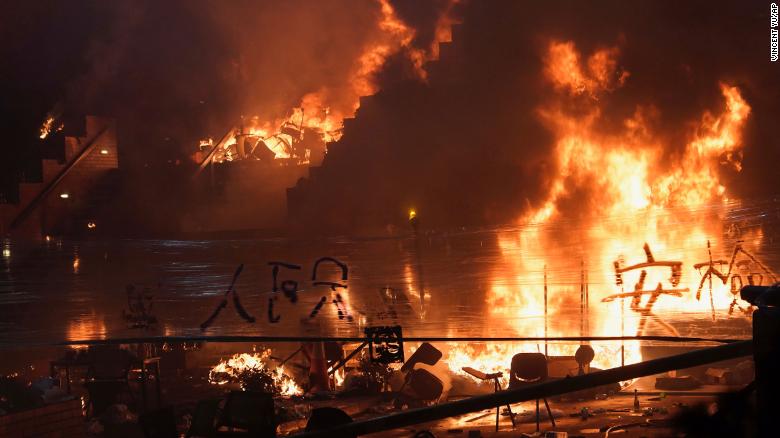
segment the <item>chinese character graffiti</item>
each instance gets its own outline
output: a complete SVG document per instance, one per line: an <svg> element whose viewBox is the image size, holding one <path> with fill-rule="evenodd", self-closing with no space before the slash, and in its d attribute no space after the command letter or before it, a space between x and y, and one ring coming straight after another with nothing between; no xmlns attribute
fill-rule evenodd
<svg viewBox="0 0 780 438"><path fill-rule="evenodd" d="M618 299L632 298L630 306L631 310L640 314L640 319L637 332L638 336L643 334L648 320L652 320L664 327L674 335L679 336L677 330L652 312L653 307L661 295L682 296L682 292L688 292L689 288L677 288L681 280L682 274L682 261L656 261L648 244L646 242L644 249L647 261L624 267L622 258L614 262L616 285L623 287L623 273L640 270L639 278L632 291L608 296L601 301L608 302ZM664 288L660 281L654 289L645 289L645 281L647 277L647 270L651 268L668 268L670 272L669 282L672 288ZM649 296L647 301L643 306L641 302L645 295Z"/></svg>
<svg viewBox="0 0 780 438"><path fill-rule="evenodd" d="M330 296L325 295L320 298L308 315L310 319L316 317L328 300L336 307L337 316L339 320L353 321L347 302L342 294L348 288L347 283L349 270L346 264L332 257L322 257L315 262L312 270L311 283L313 287L328 287L330 291ZM281 315L276 313L275 306L282 295L292 304L296 304L299 300L300 282L290 277L291 273L296 273L302 271L302 265L280 261L272 261L267 264L272 267L272 287L268 303L267 315L269 323L278 323L281 319ZM235 284L243 269L242 263L236 271L229 286L220 302L212 313L201 325L201 329L204 330L212 325L223 309L228 306L231 296L236 311L243 320L250 323L254 323L255 319L242 305ZM336 267L340 281L329 281L321 280L320 270L321 265L332 265Z"/></svg>
<svg viewBox="0 0 780 438"><path fill-rule="evenodd" d="M735 308L747 315L751 313L752 306L742 307L738 302L739 292L744 285L762 285L765 279L771 284L777 282L777 278L771 270L743 247L743 241L737 240L733 249L729 263L723 259L713 260L710 241L708 240L707 245L709 261L695 264L694 268L701 273L701 269L706 267L696 292L696 300L700 299L705 282L709 282L709 289L710 301L714 319L713 284L712 286L713 276L719 278L724 285L729 284L731 293L733 297L728 314L733 314ZM720 270L727 262L728 268L725 273ZM738 260L740 256L745 257Z"/></svg>
<svg viewBox="0 0 780 438"><path fill-rule="evenodd" d="M216 308L209 317L209 318L200 325L202 331L211 326L219 314L228 304L228 297L232 295L234 307L241 318L248 322L252 323L255 322L255 318L248 313L241 304L239 296L235 286L236 281L243 269L244 265L240 264L233 276L232 280L222 299Z"/></svg>

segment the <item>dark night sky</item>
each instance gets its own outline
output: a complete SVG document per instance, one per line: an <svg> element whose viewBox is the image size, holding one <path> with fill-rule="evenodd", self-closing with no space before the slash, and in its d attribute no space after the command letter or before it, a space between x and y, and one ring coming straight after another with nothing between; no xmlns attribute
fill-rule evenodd
<svg viewBox="0 0 780 438"><path fill-rule="evenodd" d="M376 38L378 5L374 2L346 0L241 1L227 2L202 0L136 1L2 1L0 16L0 133L0 170L4 184L32 168L45 148L37 139L38 127L48 111L61 107L65 114L96 114L114 116L120 121L122 147L128 164L187 156L201 136L220 136L243 112L277 116L296 104L303 94L325 86L338 90L361 47ZM728 79L739 85L754 110L745 142L745 187L770 184L776 172L774 165L780 157L777 132L780 109L780 63L769 63L769 1L668 1L530 2L521 4L524 19L510 27L517 32L501 36L522 42L508 44L499 39L490 43L497 59L516 56L508 65L520 75L538 74L537 48L540 38L558 37L576 40L583 52L624 39L622 61L633 74L630 88L611 104L616 112L648 99L664 108L664 120L670 124L714 105L717 80ZM399 15L418 32L414 44L426 48L433 34L433 25L446 0L394 0ZM486 8L466 4L462 19L487 27L504 17L479 17ZM389 68L378 77L382 85L399 79L397 71ZM472 74L491 74L474 67ZM532 108L519 103L518 110Z"/></svg>

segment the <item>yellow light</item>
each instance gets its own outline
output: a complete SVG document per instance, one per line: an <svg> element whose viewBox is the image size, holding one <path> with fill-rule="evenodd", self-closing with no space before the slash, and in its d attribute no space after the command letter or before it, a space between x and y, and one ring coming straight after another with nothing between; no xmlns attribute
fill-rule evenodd
<svg viewBox="0 0 780 438"><path fill-rule="evenodd" d="M110 152L106 149L101 149L99 154L106 155Z"/></svg>
<svg viewBox="0 0 780 438"><path fill-rule="evenodd" d="M46 242L50 242L51 241L51 237L48 235L46 235L45 238Z"/></svg>
<svg viewBox="0 0 780 438"><path fill-rule="evenodd" d="M416 211L414 209L410 209L409 212L408 217L409 215L409 220L410 220L414 219L417 215Z"/></svg>
<svg viewBox="0 0 780 438"><path fill-rule="evenodd" d="M69 198L69 194L67 193L62 193L58 196L61 196L59 197L63 199L67 199Z"/></svg>
<svg viewBox="0 0 780 438"><path fill-rule="evenodd" d="M44 139L48 136L51 131L53 122L54 122L54 118L50 116L48 116L42 125L40 129L40 133L39 137L40 139Z"/></svg>
<svg viewBox="0 0 780 438"><path fill-rule="evenodd" d="M3 256L3 257L8 258L11 256L11 252L10 249L6 248L5 250L4 248L2 252Z"/></svg>
<svg viewBox="0 0 780 438"><path fill-rule="evenodd" d="M92 221L91 221L87 223L87 228L92 229L96 228L96 223Z"/></svg>

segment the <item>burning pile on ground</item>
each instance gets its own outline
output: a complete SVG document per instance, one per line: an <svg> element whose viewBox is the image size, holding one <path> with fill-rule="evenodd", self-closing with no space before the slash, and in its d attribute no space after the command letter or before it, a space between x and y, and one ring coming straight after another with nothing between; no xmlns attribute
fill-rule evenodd
<svg viewBox="0 0 780 438"><path fill-rule="evenodd" d="M230 358L222 360L210 370L208 379L211 384L222 385L229 383L237 383L245 390L257 390L285 396L301 395L303 391L290 376L286 374L283 366L275 367L269 364L271 349L264 349L259 352L235 354Z"/></svg>

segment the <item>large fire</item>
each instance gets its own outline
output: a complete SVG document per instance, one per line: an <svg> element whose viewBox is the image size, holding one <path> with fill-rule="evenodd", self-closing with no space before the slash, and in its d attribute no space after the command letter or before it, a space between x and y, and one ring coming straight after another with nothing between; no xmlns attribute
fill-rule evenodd
<svg viewBox="0 0 780 438"><path fill-rule="evenodd" d="M665 138L653 130L651 122L659 110L640 106L615 129L599 129L605 122L602 96L619 90L631 76L618 66L619 47L601 48L584 60L573 42L551 41L547 47L543 75L554 91L553 97L538 109L539 120L554 134L555 144L552 166L558 171L548 183L547 199L519 220L520 230L501 233L498 241L504 264L496 268L487 298L489 316L511 321L507 329L518 336L529 337L642 335L654 330L657 334L679 335L673 326L656 317L653 311L710 312L727 309L735 299L726 281L713 281L711 297L697 299L695 294L703 274L693 266L707 258L707 246L711 240L714 248L727 255L731 242L724 242L723 217L729 200L727 190L718 177L721 165L740 171L742 131L751 109L737 87L721 82L722 108L715 114L705 111L699 120L693 121L687 144L677 154ZM541 345L457 345L451 347L448 360L451 369L459 373L464 365L488 372L507 371L513 354L523 351L541 351ZM596 356L592 365L601 369L641 361L638 341L593 344ZM682 273L654 267L623 274L620 282L616 281L616 267L649 261L655 256L663 260L681 261ZM549 344L543 348L552 356L572 356L579 345ZM750 251L761 243L762 235L759 229L739 236ZM624 299L611 296L628 292ZM649 249L647 255L641 250L646 243Z"/></svg>
<svg viewBox="0 0 780 438"><path fill-rule="evenodd" d="M378 37L366 44L361 55L356 59L349 78L345 78L348 88L340 91L324 88L308 93L302 97L298 106L290 109L286 115L272 120L261 120L257 117L246 118L240 127L233 129L226 140L219 145L222 149L215 157L216 161L231 161L244 158L236 146L241 142L241 135L251 138L253 149L261 141L274 155L274 159L293 159L296 164L308 164L318 158L310 155L317 152L306 149L297 151L295 145L308 137L324 143L338 141L342 135L343 119L354 116L360 105L360 97L372 95L378 91L374 78L390 56L400 52L408 57L419 80L425 81L428 75L423 64L438 57L439 43L449 41L451 37L451 27L456 21L452 15L453 8L460 0L449 0L437 22L435 37L430 46L425 50L412 46L416 31L401 20L389 0L377 0L380 14L377 18Z"/></svg>
<svg viewBox="0 0 780 438"><path fill-rule="evenodd" d="M271 372L274 380L281 390L281 395L286 396L303 395L302 389L297 385L293 379L286 374L283 366L276 367L276 369L269 370L268 365L271 353L271 349L266 349L260 352L236 354L229 358L221 361L210 370L209 375L209 382L213 384L221 385L225 384L238 377L241 372L250 369L265 370Z"/></svg>

